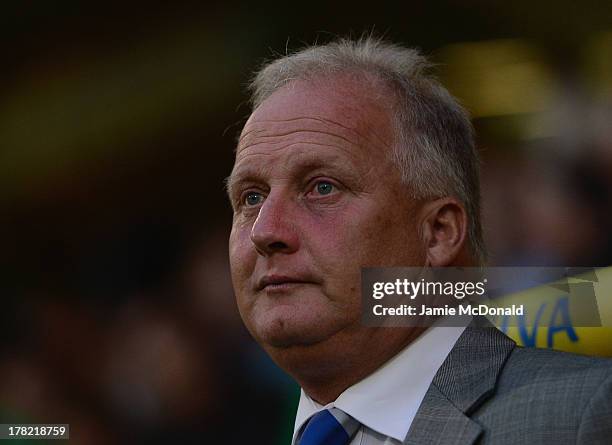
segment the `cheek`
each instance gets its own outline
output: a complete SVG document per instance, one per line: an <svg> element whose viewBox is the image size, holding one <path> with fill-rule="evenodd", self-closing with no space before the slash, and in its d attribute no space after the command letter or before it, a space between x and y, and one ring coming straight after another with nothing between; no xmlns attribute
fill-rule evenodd
<svg viewBox="0 0 612 445"><path fill-rule="evenodd" d="M234 287L238 297L248 286L248 281L254 268L256 253L253 247L250 237L250 229L244 226L240 227L233 226L229 240L229 254L231 274Z"/></svg>
<svg viewBox="0 0 612 445"><path fill-rule="evenodd" d="M421 247L419 242L415 223L409 216L408 209L400 209L396 206L382 206L369 202L360 206L356 206L334 221L328 221L328 226L335 229L326 231L319 227L319 232L324 234L321 238L321 249L326 253L325 257L333 259L340 269L360 273L361 267L374 266L391 266L405 263L409 265L414 263Z"/></svg>
<svg viewBox="0 0 612 445"><path fill-rule="evenodd" d="M413 266L422 265L424 260L424 245L421 238L415 214L413 207L405 205L399 206L388 207L386 212L382 212L377 215L375 226L375 234L371 235L375 241L376 250L379 255L379 264L391 267L396 266Z"/></svg>
<svg viewBox="0 0 612 445"><path fill-rule="evenodd" d="M372 247L373 229L364 225L364 221L359 218L364 215L356 211L333 215L329 215L325 218L312 220L302 225L303 233L311 235L304 238L304 246L308 252L308 257L314 265L316 270L325 278L325 288L329 298L337 302L342 301L349 302L354 300L359 292L360 275L362 265L367 265L368 252L374 251Z"/></svg>
<svg viewBox="0 0 612 445"><path fill-rule="evenodd" d="M343 215L326 215L326 218L304 218L303 223L300 228L302 233L302 244L305 249L309 251L309 256L315 263L319 263L328 267L336 265L341 266L350 260L350 255L352 250L358 247L356 244L357 239L354 235L353 223L350 218L344 218Z"/></svg>

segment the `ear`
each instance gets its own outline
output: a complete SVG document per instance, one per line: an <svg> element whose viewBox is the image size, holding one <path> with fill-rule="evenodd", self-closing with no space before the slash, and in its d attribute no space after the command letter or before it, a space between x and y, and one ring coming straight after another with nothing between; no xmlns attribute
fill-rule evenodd
<svg viewBox="0 0 612 445"><path fill-rule="evenodd" d="M467 215L464 207L456 198L446 197L427 203L423 206L420 226L426 252L427 265L434 267L445 267L461 262L466 253L467 227Z"/></svg>

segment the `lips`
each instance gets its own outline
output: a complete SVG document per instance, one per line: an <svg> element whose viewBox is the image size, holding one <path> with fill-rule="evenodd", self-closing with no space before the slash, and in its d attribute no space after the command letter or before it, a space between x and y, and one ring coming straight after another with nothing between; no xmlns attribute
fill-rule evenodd
<svg viewBox="0 0 612 445"><path fill-rule="evenodd" d="M314 280L308 277L298 276L272 275L266 275L259 280L257 286L258 291L264 290L283 289L287 289L296 285L303 284L315 284Z"/></svg>

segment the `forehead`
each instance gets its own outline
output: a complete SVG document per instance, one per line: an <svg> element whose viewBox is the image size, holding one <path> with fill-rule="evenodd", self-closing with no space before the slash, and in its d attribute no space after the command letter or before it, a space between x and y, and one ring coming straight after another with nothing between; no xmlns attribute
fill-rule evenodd
<svg viewBox="0 0 612 445"><path fill-rule="evenodd" d="M304 138L305 133L310 133L309 138L315 140L325 139L334 140L341 146L379 151L387 149L392 143L390 103L380 94L376 94L364 86L364 82L345 78L315 81L293 81L276 91L253 112L242 131L237 149L237 158L244 149L252 149L261 144L269 137L283 137L288 141L293 136Z"/></svg>

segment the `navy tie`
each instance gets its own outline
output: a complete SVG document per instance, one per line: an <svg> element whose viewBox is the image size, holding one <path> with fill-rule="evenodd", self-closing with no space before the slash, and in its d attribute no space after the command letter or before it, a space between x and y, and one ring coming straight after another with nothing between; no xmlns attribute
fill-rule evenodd
<svg viewBox="0 0 612 445"><path fill-rule="evenodd" d="M361 424L356 420L337 408L329 408L321 411L310 418L297 442L298 445L347 445Z"/></svg>

